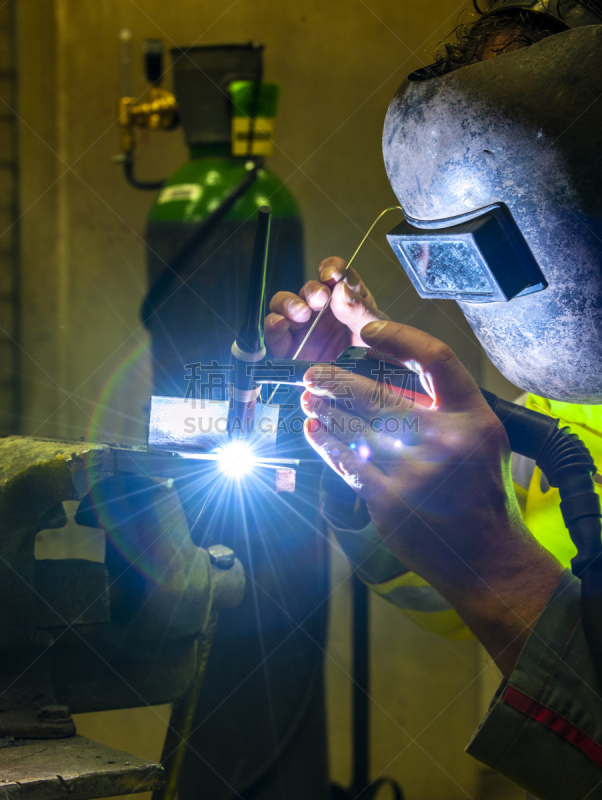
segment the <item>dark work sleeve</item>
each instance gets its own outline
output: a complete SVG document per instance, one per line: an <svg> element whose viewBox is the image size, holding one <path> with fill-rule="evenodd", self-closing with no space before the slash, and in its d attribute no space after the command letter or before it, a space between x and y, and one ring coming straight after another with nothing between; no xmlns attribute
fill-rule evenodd
<svg viewBox="0 0 602 800"><path fill-rule="evenodd" d="M470 754L514 781L542 800L602 800L602 699L580 618L580 582L567 570L532 632L508 681L501 684L486 716L477 730L467 749Z"/></svg>

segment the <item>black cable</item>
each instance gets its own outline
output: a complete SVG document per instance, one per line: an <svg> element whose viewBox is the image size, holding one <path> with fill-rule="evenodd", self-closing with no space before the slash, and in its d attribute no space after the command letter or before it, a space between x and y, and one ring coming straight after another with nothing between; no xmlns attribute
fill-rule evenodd
<svg viewBox="0 0 602 800"><path fill-rule="evenodd" d="M352 693L353 725L353 772L350 792L352 797L359 797L369 785L370 757L369 749L370 739L369 694L370 683L369 662L370 637L369 632L369 611L368 590L365 584L354 574L352 580L352 613L353 625L352 648L352 674L353 678Z"/></svg>
<svg viewBox="0 0 602 800"><path fill-rule="evenodd" d="M352 578L352 757L353 773L350 787L345 788L337 784L331 786L331 800L373 800L382 787L390 785L394 800L404 800L402 789L396 781L388 777L383 777L370 782L370 711L369 707L370 673L370 646L369 591L366 585L354 574Z"/></svg>
<svg viewBox="0 0 602 800"><path fill-rule="evenodd" d="M166 183L166 179L162 180L146 182L138 180L134 174L134 157L133 152L128 152L123 155L123 166L124 176L130 185L137 189L154 191L162 189Z"/></svg>

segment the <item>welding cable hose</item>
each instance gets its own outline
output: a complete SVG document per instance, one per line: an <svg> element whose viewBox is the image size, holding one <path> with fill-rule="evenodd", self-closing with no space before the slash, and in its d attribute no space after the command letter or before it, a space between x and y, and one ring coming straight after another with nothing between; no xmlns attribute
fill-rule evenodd
<svg viewBox="0 0 602 800"><path fill-rule="evenodd" d="M588 448L568 427L559 428L558 420L501 399L489 392L481 390L489 405L504 425L513 451L534 460L552 487L558 488L561 499L560 509L566 526L578 552L571 564L573 573L581 579L581 606L583 627L597 673L599 685L602 689L602 516L599 497L596 492L593 479L596 468Z"/></svg>

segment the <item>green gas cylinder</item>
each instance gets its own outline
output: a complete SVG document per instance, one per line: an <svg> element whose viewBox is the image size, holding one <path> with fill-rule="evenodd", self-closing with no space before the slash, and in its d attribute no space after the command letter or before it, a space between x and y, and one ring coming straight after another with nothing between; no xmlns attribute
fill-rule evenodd
<svg viewBox="0 0 602 800"><path fill-rule="evenodd" d="M187 386L188 364L228 365L230 347L243 318L258 207L268 205L273 209L268 269L268 297L282 288L297 292L303 282L303 231L297 203L282 181L264 164L273 144L272 134L280 87L261 82L260 49L255 45L183 48L171 52L174 58L175 90L191 159L166 180L149 213L146 234L149 292L142 314L152 337L153 393L184 396ZM206 394L202 379L199 386L201 395Z"/></svg>
<svg viewBox="0 0 602 800"><path fill-rule="evenodd" d="M195 362L228 364L230 347L243 317L247 291L257 208L267 205L273 209L268 274L268 296L281 289L298 290L303 282L303 249L302 226L296 201L274 173L264 166L257 169L254 179L227 211L211 225L202 227L223 201L255 168L255 162L244 158L204 153L196 148L190 161L179 169L167 182L150 211L146 235L149 286L159 286L148 321L151 334L154 371L154 390L156 394L181 395L185 393L185 366Z"/></svg>

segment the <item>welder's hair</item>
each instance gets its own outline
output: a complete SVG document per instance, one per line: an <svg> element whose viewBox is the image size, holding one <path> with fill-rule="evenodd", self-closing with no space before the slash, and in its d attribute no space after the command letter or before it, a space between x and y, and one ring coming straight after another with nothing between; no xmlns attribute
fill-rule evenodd
<svg viewBox="0 0 602 800"><path fill-rule="evenodd" d="M427 69L432 76L440 75L481 60L485 51L490 50L497 54L530 45L566 29L565 25L543 14L520 9L501 9L496 13L496 7L500 5L501 0L485 0L481 3L477 0L472 0L475 10L479 15L479 19L458 25L453 32L455 40L445 44L436 52L436 63ZM594 12L602 14L602 0L581 0L581 4ZM559 15L576 4L576 0L561 0L558 7Z"/></svg>
<svg viewBox="0 0 602 800"><path fill-rule="evenodd" d="M579 5L597 14L602 14L602 0L559 0L557 7L558 13L561 18L566 11L570 10ZM484 0L482 9L479 0L471 0L476 12L482 15L494 10L503 3L503 0Z"/></svg>
<svg viewBox="0 0 602 800"><path fill-rule="evenodd" d="M557 9L558 16L562 19L566 12L577 6L582 6L595 14L602 15L602 0L558 0ZM482 9L479 0L471 0L475 10L478 14L484 15L494 10L503 3L503 0L484 0ZM541 17L541 14L535 15Z"/></svg>

